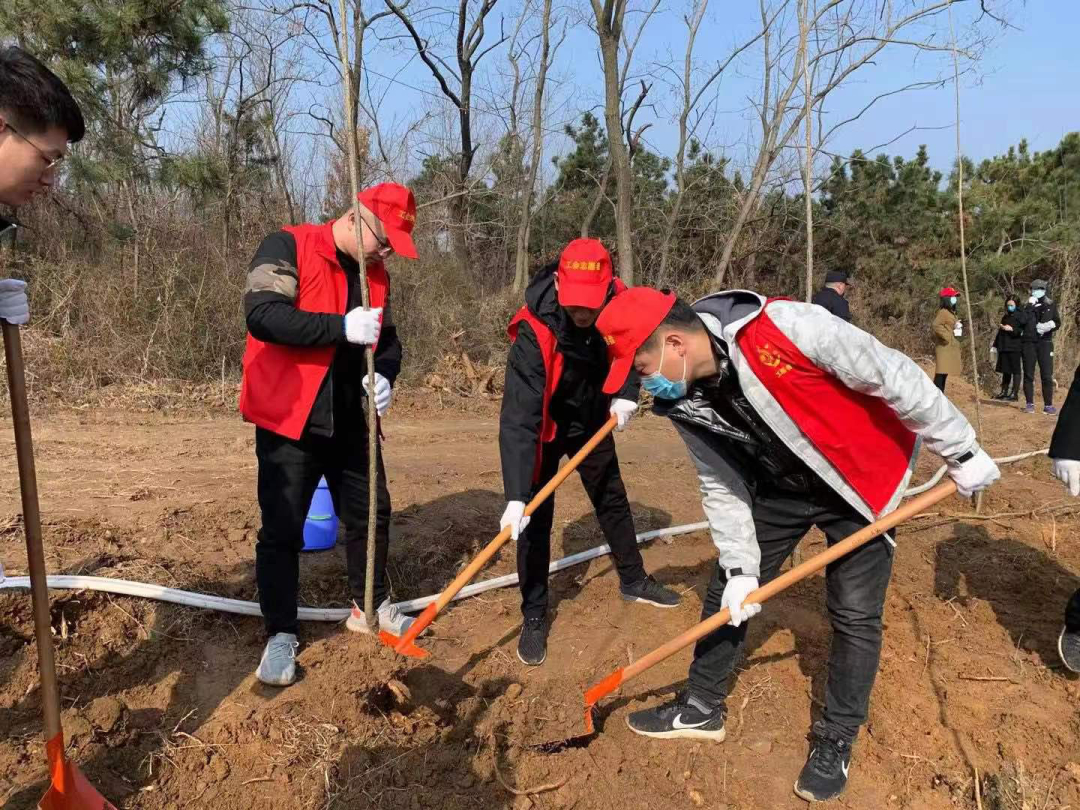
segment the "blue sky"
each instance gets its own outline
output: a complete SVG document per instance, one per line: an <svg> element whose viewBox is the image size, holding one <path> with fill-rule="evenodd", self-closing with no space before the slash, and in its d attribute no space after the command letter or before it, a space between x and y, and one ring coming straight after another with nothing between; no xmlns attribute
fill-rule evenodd
<svg viewBox="0 0 1080 810"><path fill-rule="evenodd" d="M1004 0L1012 28L1004 31L994 24L984 28L995 40L969 74L961 77L962 137L965 154L977 159L999 153L1026 137L1034 150L1053 147L1065 132L1080 128L1080 104L1076 103L1080 81L1080 2ZM920 144L927 143L933 165L947 170L955 157L953 86L948 85L902 94L879 104L861 119L838 132L827 148L841 154L891 141L913 125L921 128L897 139L883 151L911 156ZM669 0L651 21L635 56L635 72L654 84L649 97L656 107L640 112L638 123L653 123L646 135L650 147L669 155L674 153L677 135L672 87L665 84L664 63L679 68L686 39L681 18L688 0ZM571 11L568 37L557 57L553 91L560 103L549 119L554 130L586 108L602 115L602 87L595 36ZM757 54L749 55L728 70L716 96L716 121L709 140L712 147L727 154L737 166L751 158L757 131L747 97L756 95L761 81ZM830 115L845 117L875 95L911 81L951 75L951 62L944 56L895 49L873 66L863 68L848 85L828 100ZM699 37L695 56L703 65L722 55L757 26L757 3L750 0L713 0ZM416 57L398 74L410 50L405 48L395 53L372 54L370 64L425 92L397 84L385 111L405 118L422 103L430 104L438 87ZM957 3L957 30L967 30L975 4ZM503 0L496 8L507 15L507 27L521 0ZM566 151L566 140L554 136L548 146L547 155ZM488 71L505 67L502 53L489 55ZM498 103L498 93L477 99L477 107Z"/></svg>

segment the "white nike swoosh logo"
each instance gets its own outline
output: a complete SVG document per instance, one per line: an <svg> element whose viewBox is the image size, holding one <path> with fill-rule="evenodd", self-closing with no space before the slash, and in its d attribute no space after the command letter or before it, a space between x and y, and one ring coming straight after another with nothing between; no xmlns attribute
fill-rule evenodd
<svg viewBox="0 0 1080 810"><path fill-rule="evenodd" d="M673 729L688 729L697 728L702 726L709 722L709 719L696 724L686 724L681 721L681 713L676 716L672 722Z"/></svg>
<svg viewBox="0 0 1080 810"><path fill-rule="evenodd" d="M846 779L848 775L849 766L849 763L842 763L842 770L845 777Z"/></svg>

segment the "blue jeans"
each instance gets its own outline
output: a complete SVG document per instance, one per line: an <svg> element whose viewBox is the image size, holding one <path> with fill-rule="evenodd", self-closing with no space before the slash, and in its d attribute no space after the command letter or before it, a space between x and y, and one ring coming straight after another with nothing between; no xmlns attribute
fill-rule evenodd
<svg viewBox="0 0 1080 810"><path fill-rule="evenodd" d="M882 538L877 538L829 565L826 570L826 605L833 631L829 660L823 721L826 730L850 742L867 719L869 698L878 668L882 634L882 613L892 566L892 547ZM753 511L761 554L760 585L772 580L807 531L815 524L825 533L829 547L865 526L869 523L836 495L822 492L807 496L787 493L759 494L754 499ZM747 623L737 628L727 624L697 642L689 675L689 691L701 700L717 706L725 702L731 676L743 658ZM708 587L702 613L702 621L719 611L726 578L723 569L717 564Z"/></svg>

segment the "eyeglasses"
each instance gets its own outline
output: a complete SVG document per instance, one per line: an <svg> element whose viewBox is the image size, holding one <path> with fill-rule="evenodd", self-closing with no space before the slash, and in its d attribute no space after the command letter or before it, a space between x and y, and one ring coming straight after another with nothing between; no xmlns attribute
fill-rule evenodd
<svg viewBox="0 0 1080 810"><path fill-rule="evenodd" d="M4 126L35 149L46 163L43 172L53 169L65 159L64 154L58 157L52 158L37 145L27 137L21 133L9 122L4 121Z"/></svg>
<svg viewBox="0 0 1080 810"><path fill-rule="evenodd" d="M361 220L364 226L366 226L375 239L379 249L375 252L382 258L386 258L393 252L393 248L388 240L381 238L375 230L365 221Z"/></svg>

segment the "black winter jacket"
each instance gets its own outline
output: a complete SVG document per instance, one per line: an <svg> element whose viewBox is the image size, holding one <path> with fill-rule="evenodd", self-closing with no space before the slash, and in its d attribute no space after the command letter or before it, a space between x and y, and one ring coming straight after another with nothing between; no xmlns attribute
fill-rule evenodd
<svg viewBox="0 0 1080 810"><path fill-rule="evenodd" d="M570 438L595 433L607 419L611 401L616 398L638 401L640 385L637 375L632 371L622 389L613 396L603 394L602 387L609 369L606 345L595 327L577 328L558 302L553 278L557 265L552 264L538 272L525 292L525 302L531 312L553 331L564 359L561 377L549 407L559 437ZM537 448L541 430L546 373L539 344L531 325L522 321L508 356L500 419L499 443L505 496L507 500L527 501L532 490ZM609 301L614 292L613 283L609 291Z"/></svg>
<svg viewBox="0 0 1080 810"><path fill-rule="evenodd" d="M1061 325L1060 317L1056 303L1049 296L1045 296L1035 304L1027 304L1023 309L1025 320L1025 327L1022 342L1027 343L1033 343L1041 341L1051 341L1054 334ZM1035 327L1039 323L1045 323L1053 320L1055 327L1041 336Z"/></svg>
<svg viewBox="0 0 1080 810"><path fill-rule="evenodd" d="M821 306L834 315L848 322L852 320L849 304L846 298L831 288L825 287L815 293L812 299L812 303Z"/></svg>
<svg viewBox="0 0 1080 810"><path fill-rule="evenodd" d="M1080 460L1080 367L1075 374L1063 407L1059 414L1056 427L1052 436L1049 451L1050 458Z"/></svg>
<svg viewBox="0 0 1080 810"><path fill-rule="evenodd" d="M1010 314L1007 310L1003 315L1000 322L1002 326L1008 325L1012 327L1012 332L999 328L994 340L993 345L1000 353L1017 352L1021 351L1021 342L1028 324L1022 310L1018 309Z"/></svg>

